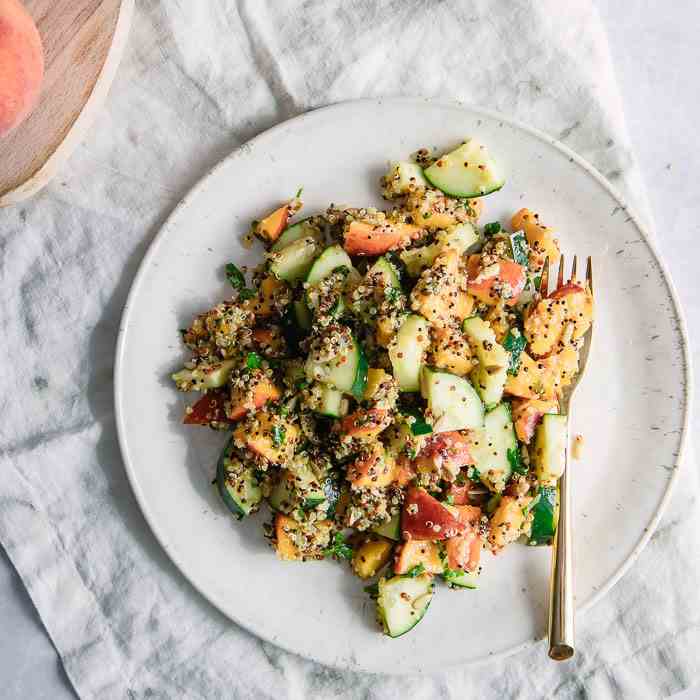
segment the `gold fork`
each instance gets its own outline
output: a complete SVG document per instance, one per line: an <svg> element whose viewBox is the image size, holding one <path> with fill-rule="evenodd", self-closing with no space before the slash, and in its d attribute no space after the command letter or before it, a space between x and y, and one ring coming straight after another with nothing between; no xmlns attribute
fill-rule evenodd
<svg viewBox="0 0 700 700"><path fill-rule="evenodd" d="M567 437L563 471L559 481L559 517L553 545L550 587L548 633L550 658L559 661L571 658L574 653L574 629L573 572L571 532L571 477L568 466L570 439L569 431L571 399L584 372L590 351L592 336L592 325L583 338L583 344L579 352L579 372L568 387L564 390L560 400L560 413L567 416ZM548 295L549 279L549 261L546 259L539 287L540 294L544 296ZM563 254L559 261L556 290L564 285L565 260ZM586 271L586 283L593 296L593 282L592 259L588 256ZM574 255L571 274L568 283L577 283L577 257Z"/></svg>

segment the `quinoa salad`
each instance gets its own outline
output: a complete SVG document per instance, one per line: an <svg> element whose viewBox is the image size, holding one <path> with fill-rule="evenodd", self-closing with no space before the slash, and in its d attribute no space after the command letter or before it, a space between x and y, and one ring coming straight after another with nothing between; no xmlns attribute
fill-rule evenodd
<svg viewBox="0 0 700 700"><path fill-rule="evenodd" d="M560 259L558 240L535 212L521 208L507 221L482 221L487 197L505 184L499 168L485 146L472 137L444 155L423 148L405 162L392 163L380 184L386 210L334 206L302 218L302 192L250 227L249 240L260 239L266 250L254 271L225 265L232 296L196 317L180 334L191 358L172 376L178 390L201 394L185 410L184 423L226 432L229 437L217 464L215 484L225 507L238 520L264 510L263 533L281 561L333 560L345 565L376 602L377 616L385 633L395 638L409 631L425 616L439 581L452 591L478 588L482 566L516 540L532 545L551 545L558 518L558 487L567 448L566 416L559 414L559 399L578 371L579 350L593 317L592 293L585 285L571 282L548 296L537 291L544 268Z"/></svg>

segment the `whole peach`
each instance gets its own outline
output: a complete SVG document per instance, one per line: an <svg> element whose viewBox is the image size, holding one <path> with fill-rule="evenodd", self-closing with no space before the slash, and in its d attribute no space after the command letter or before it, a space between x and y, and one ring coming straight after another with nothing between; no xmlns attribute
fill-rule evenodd
<svg viewBox="0 0 700 700"><path fill-rule="evenodd" d="M7 134L29 115L36 103L39 95L44 73L44 57L42 43L35 23L19 0L0 0L0 139Z"/></svg>

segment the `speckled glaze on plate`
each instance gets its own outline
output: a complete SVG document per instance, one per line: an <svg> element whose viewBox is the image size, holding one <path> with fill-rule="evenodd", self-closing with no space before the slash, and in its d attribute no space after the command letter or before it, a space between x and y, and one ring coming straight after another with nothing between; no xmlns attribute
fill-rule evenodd
<svg viewBox="0 0 700 700"><path fill-rule="evenodd" d="M242 523L231 520L210 484L216 459L227 436L180 424L185 403L167 377L184 358L177 333L194 316L228 294L222 268L227 261L249 264L260 261L260 249L245 250L240 243L248 223L304 186L305 212L323 210L330 202L357 205L380 204L377 182L389 160L401 159L423 145L447 149L466 136L477 136L498 158L508 179L503 191L486 198L483 221L505 220L522 205L537 210L546 224L556 228L565 254L594 255L597 299L595 337L588 370L575 398L572 431L585 435L582 460L573 463L576 596L579 615L596 602L627 570L648 540L670 495L687 431L690 373L684 324L671 281L650 240L609 184L581 158L546 135L497 115L453 103L392 98L344 103L307 113L261 134L216 166L178 206L146 254L124 309L116 359L115 400L120 442L129 479L149 525L169 556L200 593L230 618L262 638L321 663L350 669L393 673L424 672L508 654L534 642L545 634L549 550L513 545L497 558L487 554L478 591L452 591L440 585L425 619L410 633L394 641L380 634L362 582L337 563L286 564L277 560L261 534L262 514Z"/></svg>

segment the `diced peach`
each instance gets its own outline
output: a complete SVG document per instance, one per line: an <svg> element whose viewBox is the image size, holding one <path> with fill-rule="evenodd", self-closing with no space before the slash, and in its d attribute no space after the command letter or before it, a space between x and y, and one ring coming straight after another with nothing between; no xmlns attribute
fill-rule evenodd
<svg viewBox="0 0 700 700"><path fill-rule="evenodd" d="M284 354L285 348L285 341L280 326L271 326L264 328L255 328L253 331L253 340L259 345L262 352L272 356L280 356Z"/></svg>
<svg viewBox="0 0 700 700"><path fill-rule="evenodd" d="M282 290L286 288L286 284L272 275L268 275L261 282L259 291L255 297L247 300L243 303L243 308L247 311L253 312L257 318L267 318L275 313L274 302L275 298Z"/></svg>
<svg viewBox="0 0 700 700"><path fill-rule="evenodd" d="M369 368L367 372L367 379L363 396L363 400L371 400L382 384L388 380L392 382L392 379L384 369Z"/></svg>
<svg viewBox="0 0 700 700"><path fill-rule="evenodd" d="M432 333L432 343L429 350L430 356L430 363L433 367L444 369L453 374L464 376L471 372L474 366L471 361L472 353L466 337L457 326L447 326L442 328L433 328Z"/></svg>
<svg viewBox="0 0 700 700"><path fill-rule="evenodd" d="M523 230L531 249L529 260L532 269L540 269L548 257L550 264L555 264L559 261L560 253L553 230L540 224L538 215L524 208L514 214L511 220L511 226L513 231Z"/></svg>
<svg viewBox="0 0 700 700"><path fill-rule="evenodd" d="M541 357L550 354L555 348L563 346L583 336L590 327L593 315L593 300L589 290L573 284L569 284L554 292L550 297L540 300L530 312L524 322L524 332L533 354Z"/></svg>
<svg viewBox="0 0 700 700"><path fill-rule="evenodd" d="M526 272L524 267L510 260L503 259L484 268L478 269L473 261L474 256L470 256L468 266L469 277L468 288L469 293L484 303L490 305L496 305L504 298L507 305L511 306L516 303L525 286L527 279ZM505 287L509 293L503 297L494 287Z"/></svg>
<svg viewBox="0 0 700 700"><path fill-rule="evenodd" d="M462 523L442 504L427 493L424 489L413 487L407 493L403 505L401 525L403 538L408 539L437 541L456 536L465 532L466 526Z"/></svg>
<svg viewBox="0 0 700 700"><path fill-rule="evenodd" d="M467 505L455 505L449 509L456 513L459 521L469 528L463 535L449 539L446 544L446 550L449 568L453 570L460 569L474 573L478 570L482 546L482 542L478 530L481 511L478 507Z"/></svg>
<svg viewBox="0 0 700 700"><path fill-rule="evenodd" d="M416 476L416 470L411 460L405 456L400 456L396 461L397 467L396 480L397 486L404 487L410 483Z"/></svg>
<svg viewBox="0 0 700 700"><path fill-rule="evenodd" d="M272 463L277 464L285 464L294 454L299 435L299 429L294 425L288 422L276 423L268 413L260 412L257 416L257 426L252 430L247 422L240 423L234 432L234 437L237 442L245 444L248 449ZM276 441L274 431L275 427L280 427L281 441Z"/></svg>
<svg viewBox="0 0 700 700"><path fill-rule="evenodd" d="M281 396L281 392L279 388L267 378L261 371L253 392L253 397L254 409L260 409L264 407L268 401L277 401ZM244 392L233 390L232 396L231 406L227 417L232 421L238 420L245 416L249 409L244 405L245 397Z"/></svg>
<svg viewBox="0 0 700 700"><path fill-rule="evenodd" d="M520 355L520 363L517 375L508 375L504 389L507 394L527 399L536 399L541 398L543 389L542 384L542 370L537 362L524 351Z"/></svg>
<svg viewBox="0 0 700 700"><path fill-rule="evenodd" d="M340 424L340 432L346 435L356 438L368 438L375 437L386 428L391 421L391 417L387 410L375 408L373 409L360 409L349 415L344 417Z"/></svg>
<svg viewBox="0 0 700 700"><path fill-rule="evenodd" d="M525 521L527 509L533 497L528 496L516 497L505 494L501 499L497 508L490 520L490 526L487 541L495 554L508 544L516 540L520 535Z"/></svg>
<svg viewBox="0 0 700 700"><path fill-rule="evenodd" d="M454 474L458 473L460 468L474 463L470 450L470 442L467 436L457 431L433 434L427 439L423 448L415 460L415 464L418 472L439 472L445 470Z"/></svg>
<svg viewBox="0 0 700 700"><path fill-rule="evenodd" d="M382 444L377 442L368 449L362 452L348 468L347 473L348 479L354 488L383 488L394 482L397 475L397 468L396 463L392 456L386 453Z"/></svg>
<svg viewBox="0 0 700 700"><path fill-rule="evenodd" d="M394 573L398 575L405 574L418 565L422 564L426 573L433 574L439 574L443 572L444 568L440 556L438 545L431 541L423 540L410 540L399 546L394 565Z"/></svg>
<svg viewBox="0 0 700 700"><path fill-rule="evenodd" d="M254 231L265 243L270 244L276 241L287 226L290 215L290 205L286 203L256 224Z"/></svg>
<svg viewBox="0 0 700 700"><path fill-rule="evenodd" d="M529 444L534 434L535 428L544 414L549 413L557 413L559 409L557 400L521 399L516 399L511 403L512 416L517 437L522 442Z"/></svg>
<svg viewBox="0 0 700 700"><path fill-rule="evenodd" d="M411 308L428 320L433 327L440 328L451 326L472 314L474 299L464 288L464 271L459 253L452 248L439 254L429 269L423 271L411 294Z"/></svg>
<svg viewBox="0 0 700 700"><path fill-rule="evenodd" d="M542 359L540 364L544 367L543 376L543 398L550 399L560 396L563 389L567 386L571 384L573 378L578 372L578 352L573 346L567 346L562 349Z"/></svg>
<svg viewBox="0 0 700 700"><path fill-rule="evenodd" d="M462 485L451 484L447 492L447 496L450 497L454 505L465 505L469 504L469 493L472 486L468 482Z"/></svg>
<svg viewBox="0 0 700 700"><path fill-rule="evenodd" d="M227 392L221 388L216 390L210 391L200 398L185 414L183 421L186 424L207 425L212 422L230 422L230 418L226 415L225 404L227 397Z"/></svg>
<svg viewBox="0 0 700 700"><path fill-rule="evenodd" d="M377 256L398 248L404 247L419 236L421 231L418 227L410 224L396 223L370 224L358 221L353 221L346 228L344 234L344 248L350 255Z"/></svg>
<svg viewBox="0 0 700 700"><path fill-rule="evenodd" d="M38 99L44 75L44 56L41 38L32 17L18 0L1 0L0 5L0 138L4 137L30 114Z"/></svg>
<svg viewBox="0 0 700 700"><path fill-rule="evenodd" d="M275 532L275 546L279 559L290 561L299 560L303 557L291 537L290 533L299 529L299 524L290 517L278 512L275 516L274 528Z"/></svg>

